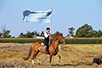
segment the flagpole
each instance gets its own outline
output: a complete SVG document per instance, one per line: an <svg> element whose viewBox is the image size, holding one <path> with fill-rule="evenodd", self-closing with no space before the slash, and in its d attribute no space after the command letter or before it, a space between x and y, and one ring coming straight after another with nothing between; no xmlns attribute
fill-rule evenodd
<svg viewBox="0 0 102 68"><path fill-rule="evenodd" d="M50 31L51 33L51 28L52 18L52 14L51 16L50 27ZM53 11L53 3L51 3L51 11ZM49 37L49 44L50 46L50 41L51 41ZM51 38L51 35L50 36Z"/></svg>

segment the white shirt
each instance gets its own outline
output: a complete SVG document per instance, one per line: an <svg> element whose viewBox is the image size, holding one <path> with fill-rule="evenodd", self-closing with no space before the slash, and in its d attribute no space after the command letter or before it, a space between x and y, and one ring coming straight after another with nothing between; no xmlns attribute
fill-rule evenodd
<svg viewBox="0 0 102 68"><path fill-rule="evenodd" d="M49 35L50 38L49 33L48 35L46 31L44 34L44 35L46 39Z"/></svg>

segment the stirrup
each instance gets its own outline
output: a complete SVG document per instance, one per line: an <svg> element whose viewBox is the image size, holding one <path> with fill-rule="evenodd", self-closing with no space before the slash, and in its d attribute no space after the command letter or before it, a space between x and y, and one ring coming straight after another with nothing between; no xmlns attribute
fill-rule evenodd
<svg viewBox="0 0 102 68"><path fill-rule="evenodd" d="M48 52L46 52L46 54L51 54Z"/></svg>
<svg viewBox="0 0 102 68"><path fill-rule="evenodd" d="M48 46L44 46L45 50L47 47Z"/></svg>

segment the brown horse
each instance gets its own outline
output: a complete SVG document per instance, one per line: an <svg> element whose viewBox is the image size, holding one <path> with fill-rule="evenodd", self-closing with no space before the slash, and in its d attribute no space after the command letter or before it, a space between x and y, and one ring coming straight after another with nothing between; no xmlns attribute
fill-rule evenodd
<svg viewBox="0 0 102 68"><path fill-rule="evenodd" d="M49 54L50 52L49 56L50 54L50 59L49 63L51 66L51 59L53 55L55 55L59 57L59 60L58 65L60 62L61 57L58 53L59 49L58 48L59 42L61 42L65 43L65 40L63 36L61 35L63 34L58 34L60 35L55 36L52 40L49 46ZM38 64L40 64L39 59L38 61L36 57L39 52L46 54L46 49L43 47L45 46L40 43L42 42L37 42L33 43L33 44L30 49L28 56L29 57L24 58L24 60L28 60L30 57L33 49L34 53L34 55L32 57L32 64L34 64L34 57L38 62Z"/></svg>

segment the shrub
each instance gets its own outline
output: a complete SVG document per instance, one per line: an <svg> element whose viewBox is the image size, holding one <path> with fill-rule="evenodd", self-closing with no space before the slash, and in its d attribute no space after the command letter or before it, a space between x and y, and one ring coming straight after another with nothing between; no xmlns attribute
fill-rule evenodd
<svg viewBox="0 0 102 68"><path fill-rule="evenodd" d="M98 38L75 38L73 39L64 39L66 40L66 44L102 44L102 39ZM43 42L44 39L40 39L26 38L1 38L0 41L0 43L30 43L39 42Z"/></svg>

